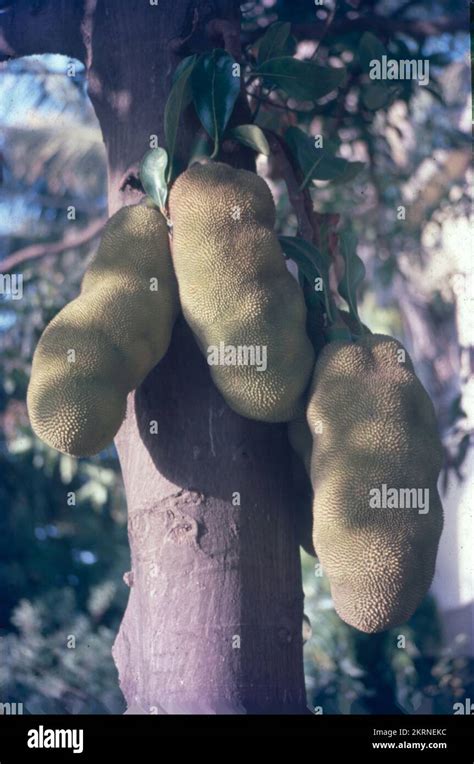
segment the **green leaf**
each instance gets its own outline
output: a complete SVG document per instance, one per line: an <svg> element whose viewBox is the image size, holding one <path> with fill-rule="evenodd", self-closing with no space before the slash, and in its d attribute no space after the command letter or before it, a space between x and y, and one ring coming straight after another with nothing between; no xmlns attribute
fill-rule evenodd
<svg viewBox="0 0 474 764"><path fill-rule="evenodd" d="M358 48L358 56L361 67L364 72L370 72L370 62L376 59L381 60L383 55L388 55L388 51L380 40L370 32L365 32L361 37Z"/></svg>
<svg viewBox="0 0 474 764"><path fill-rule="evenodd" d="M345 268L343 277L341 281L338 285L338 292L348 304L350 314L357 322L363 334L363 328L358 314L357 301L357 291L358 287L365 277L365 267L362 261L356 252L357 242L354 232L350 230L340 234L340 251L345 263Z"/></svg>
<svg viewBox="0 0 474 764"><path fill-rule="evenodd" d="M344 82L347 71L343 68L331 68L321 66L311 61L301 61L290 56L271 58L260 65L253 75L263 77L266 82L285 91L287 95L298 100L316 100L336 89Z"/></svg>
<svg viewBox="0 0 474 764"><path fill-rule="evenodd" d="M190 78L198 57L195 55L184 59L178 68L180 70L178 74L175 73L174 83L170 92L166 105L164 115L164 127L166 142L170 159L168 167L168 182L171 178L173 170L173 161L176 147L180 118L183 111L192 101L192 92L190 82Z"/></svg>
<svg viewBox="0 0 474 764"><path fill-rule="evenodd" d="M259 65L269 59L284 55L290 53L291 44L290 39L291 24L288 22L276 22L269 27L266 32L260 40L258 47L257 62Z"/></svg>
<svg viewBox="0 0 474 764"><path fill-rule="evenodd" d="M201 123L214 142L214 157L218 154L220 139L228 123L240 91L240 77L234 75L235 60L223 50L215 49L210 53L201 55L198 60L193 70L191 79L194 104Z"/></svg>
<svg viewBox="0 0 474 764"><path fill-rule="evenodd" d="M268 156L270 153L270 148L267 140L261 128L256 125L241 125L232 129L229 134L229 135L237 140L244 145L249 147L262 154Z"/></svg>
<svg viewBox="0 0 474 764"><path fill-rule="evenodd" d="M336 311L331 294L329 279L329 269L330 263L313 244L299 237L278 236L282 248L286 256L295 262L307 280L313 293L315 292L315 279L318 278L322 279L323 287L321 291L316 292L317 298L323 302L324 308L331 323L335 322L336 316Z"/></svg>
<svg viewBox="0 0 474 764"><path fill-rule="evenodd" d="M340 184L347 183L353 180L366 166L364 162L356 161L352 162L347 162L346 167L342 170L341 174L334 178L334 184Z"/></svg>
<svg viewBox="0 0 474 764"><path fill-rule="evenodd" d="M381 61L383 56L389 56L387 49L379 39L370 32L365 32L361 37L358 48L358 57L362 70L367 73L371 72L371 62L375 60ZM388 83L384 81L371 79L371 83L362 87L362 101L366 108L374 111L388 105L390 101L392 93Z"/></svg>
<svg viewBox="0 0 474 764"><path fill-rule="evenodd" d="M315 146L314 140L298 127L292 126L287 129L284 139L298 163L304 176L301 189L305 188L311 180L338 180L342 183L342 179L347 172L349 179L359 172L361 163L351 163L342 158L334 156L332 143L325 141L329 145L319 148Z"/></svg>
<svg viewBox="0 0 474 764"><path fill-rule="evenodd" d="M451 57L443 53L435 53L427 57L430 63L430 67L432 66L443 67L448 66L451 62Z"/></svg>
<svg viewBox="0 0 474 764"><path fill-rule="evenodd" d="M196 53L191 56L185 57L177 66L173 73L172 81L173 86L181 76L183 72L187 70L190 65L194 66L197 57Z"/></svg>
<svg viewBox="0 0 474 764"><path fill-rule="evenodd" d="M168 162L168 153L162 148L157 148L151 150L145 154L140 167L140 179L145 191L157 206L163 210L165 207L168 194L168 188L166 178L166 169Z"/></svg>
<svg viewBox="0 0 474 764"><path fill-rule="evenodd" d="M209 158L211 156L213 148L209 136L205 133L200 133L195 138L190 151L188 167L200 159L205 157Z"/></svg>
<svg viewBox="0 0 474 764"><path fill-rule="evenodd" d="M324 335L327 342L342 341L347 341L352 339L351 331L347 328L343 328L339 326L328 327L324 332Z"/></svg>
<svg viewBox="0 0 474 764"><path fill-rule="evenodd" d="M362 99L365 106L370 110L374 111L388 105L390 98L390 89L386 83L382 82L374 82L368 85L362 87Z"/></svg>

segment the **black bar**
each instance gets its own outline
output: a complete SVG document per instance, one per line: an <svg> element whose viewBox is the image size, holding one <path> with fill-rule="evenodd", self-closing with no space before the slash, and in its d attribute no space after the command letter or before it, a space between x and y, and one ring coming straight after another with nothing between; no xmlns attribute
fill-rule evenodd
<svg viewBox="0 0 474 764"><path fill-rule="evenodd" d="M0 715L0 764L14 764L32 761L95 761L107 751L107 756L133 756L132 764L139 758L143 762L153 756L167 756L166 749L151 748L149 744L165 736L178 738L210 736L267 736L278 738L285 736L312 737L316 748L299 751L299 755L321 758L321 753L373 756L382 761L387 751L397 754L416 751L420 761L430 761L433 754L446 761L454 760L457 764L474 763L474 719L472 715L388 716L346 716L312 715L298 716L183 716L149 715L100 716L94 715L62 716ZM37 748L27 746L29 742L44 746ZM49 747L50 742L56 744L70 747ZM55 730L64 730L62 734L56 736Z"/></svg>

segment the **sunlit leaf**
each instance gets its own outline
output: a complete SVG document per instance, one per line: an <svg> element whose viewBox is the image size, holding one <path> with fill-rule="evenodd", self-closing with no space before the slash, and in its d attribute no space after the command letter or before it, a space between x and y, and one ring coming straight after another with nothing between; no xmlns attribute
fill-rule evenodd
<svg viewBox="0 0 474 764"><path fill-rule="evenodd" d="M181 78L182 74L191 66L193 67L196 61L197 56L195 53L194 55L186 57L180 62L176 68L173 73L172 80L173 86L177 81L177 80Z"/></svg>
<svg viewBox="0 0 474 764"><path fill-rule="evenodd" d="M268 156L270 153L270 148L267 140L261 128L256 125L241 125L234 128L230 131L229 135L237 140L244 145L249 147L260 153Z"/></svg>
<svg viewBox="0 0 474 764"><path fill-rule="evenodd" d="M164 209L166 203L168 192L168 188L166 178L166 170L168 162L168 153L162 148L157 148L149 151L143 158L140 169L140 179L144 189L147 194L160 209Z"/></svg>

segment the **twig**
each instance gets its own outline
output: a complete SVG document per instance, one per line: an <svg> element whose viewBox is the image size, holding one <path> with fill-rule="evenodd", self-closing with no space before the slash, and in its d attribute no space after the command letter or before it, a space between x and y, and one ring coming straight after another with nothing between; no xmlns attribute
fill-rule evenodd
<svg viewBox="0 0 474 764"><path fill-rule="evenodd" d="M14 269L24 262L52 254L59 254L69 249L75 249L89 242L100 233L106 222L106 218L102 218L90 224L74 237L66 238L60 241L42 244L33 244L16 251L0 262L0 270L3 274Z"/></svg>
<svg viewBox="0 0 474 764"><path fill-rule="evenodd" d="M209 22L206 29L210 39L216 38L221 39L224 43L224 48L236 61L240 60L241 53L240 28L233 23L225 19L217 18Z"/></svg>
<svg viewBox="0 0 474 764"><path fill-rule="evenodd" d="M187 36L183 37L179 37L174 39L170 41L169 46L171 51L177 55L180 54L186 45L192 38L196 32L199 22L199 10L195 7L193 15L191 30Z"/></svg>
<svg viewBox="0 0 474 764"><path fill-rule="evenodd" d="M308 196L312 210L312 201L308 189L300 190L299 183L290 159L282 140L277 134L270 130L264 130L265 134L269 143L270 149L279 166L280 171L287 187L290 202L295 212L298 224L298 231L301 237L312 243L315 238L315 234L308 211Z"/></svg>

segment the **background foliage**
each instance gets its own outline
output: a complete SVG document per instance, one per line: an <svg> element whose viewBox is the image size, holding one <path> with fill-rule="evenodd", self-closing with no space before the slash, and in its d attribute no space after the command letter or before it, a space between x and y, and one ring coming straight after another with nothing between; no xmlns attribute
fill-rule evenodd
<svg viewBox="0 0 474 764"><path fill-rule="evenodd" d="M352 0L319 8L307 0L265 0L243 4L244 67L252 124L281 139L303 186L310 188L315 208L331 226L340 215L339 230L352 226L367 273L361 292L362 318L371 328L400 337L412 354L417 370L435 402L446 447L446 476L454 472L460 481L470 441L469 421L462 410L463 378L460 362L457 294L451 278L462 270L468 223L468 89L467 34L461 23L442 26L440 34L427 21L438 18L458 19L466 7L461 3ZM0 481L0 685L2 702L22 702L29 713L113 713L125 709L110 651L129 593L121 578L129 566L124 494L114 447L91 459L75 460L47 449L31 432L24 403L32 353L43 327L62 306L76 296L83 270L97 243L97 223L106 217L105 155L97 122L89 103L82 66L61 57L41 56L11 62L3 68L0 86L1 150L3 183L0 187L1 258L7 261L33 243L41 245L13 269L24 276L23 300L1 299ZM435 600L429 598L404 628L368 638L342 623L333 610L325 578L316 575L314 560L303 554L307 611L314 631L305 648L309 705L327 713L452 712L453 702L474 693L472 666L457 645L444 642ZM410 81L375 89L364 70L364 59L381 45L391 57L430 58L431 69L429 88ZM294 235L298 226L276 157L260 154L257 166L275 193L279 234ZM325 157L314 167L312 135L325 135ZM191 76L198 92L211 64L202 61ZM222 132L219 139L263 140L259 131L241 135ZM211 122L198 138L201 147L221 129ZM291 87L280 77L294 67L298 78ZM198 100L197 108L206 126L206 102ZM400 204L406 207L406 220L396 217ZM301 66L312 68L312 76L301 77ZM400 634L406 638L405 650L396 646ZM51 242L66 242L58 251L51 251ZM76 506L67 504L70 491L76 494ZM77 213L72 225L68 215L72 206Z"/></svg>

